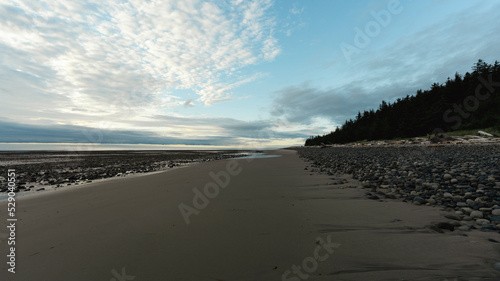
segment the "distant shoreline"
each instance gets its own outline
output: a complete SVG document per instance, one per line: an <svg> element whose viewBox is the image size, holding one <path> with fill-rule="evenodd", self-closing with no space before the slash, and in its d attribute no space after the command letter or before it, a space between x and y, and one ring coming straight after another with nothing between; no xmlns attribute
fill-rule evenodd
<svg viewBox="0 0 500 281"><path fill-rule="evenodd" d="M44 191L86 185L98 181L127 177L131 175L146 174L167 171L177 167L182 167L196 163L248 155L250 151L226 151L222 150L206 151L189 150L163 151L88 151L84 152L56 151L0 152L0 198L6 199L1 194L7 193L6 169L16 169L17 175L17 191L19 195L38 193Z"/></svg>
<svg viewBox="0 0 500 281"><path fill-rule="evenodd" d="M11 142L0 142L0 151L74 151L78 152L101 151L129 151L133 150L138 151L173 151L192 150L205 151L228 150L253 150L257 149L262 150L269 150L282 148L277 146L270 147L240 146L225 146L203 145L173 145L151 144L117 144L95 143L53 143Z"/></svg>

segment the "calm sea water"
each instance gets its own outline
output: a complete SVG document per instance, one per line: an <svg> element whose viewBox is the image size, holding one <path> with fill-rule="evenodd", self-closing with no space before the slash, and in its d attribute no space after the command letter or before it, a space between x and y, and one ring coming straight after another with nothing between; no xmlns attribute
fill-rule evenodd
<svg viewBox="0 0 500 281"><path fill-rule="evenodd" d="M262 153L252 153L250 154L245 156L234 158L232 159L246 159L263 158L270 158L279 157L282 155L274 155Z"/></svg>
<svg viewBox="0 0 500 281"><path fill-rule="evenodd" d="M201 145L161 145L139 144L85 144L63 143L0 143L0 151L27 151L40 150L73 151L88 151L111 150L251 150L274 149L281 148L279 147L264 147L260 148L254 147L219 146Z"/></svg>

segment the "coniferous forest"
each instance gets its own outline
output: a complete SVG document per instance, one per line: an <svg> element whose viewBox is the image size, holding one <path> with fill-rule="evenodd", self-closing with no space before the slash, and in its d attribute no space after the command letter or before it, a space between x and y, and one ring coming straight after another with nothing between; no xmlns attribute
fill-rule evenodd
<svg viewBox="0 0 500 281"><path fill-rule="evenodd" d="M480 60L473 65L471 73L467 72L463 76L458 73L452 78L448 78L445 84L433 83L428 91L418 90L415 95L397 99L394 103L382 101L377 110L371 110L358 113L354 119L347 120L341 127L326 135L310 137L304 145L339 144L364 140L374 140L417 137L440 132L447 132L459 130L487 128L492 127L500 129L500 63L496 60L493 65Z"/></svg>

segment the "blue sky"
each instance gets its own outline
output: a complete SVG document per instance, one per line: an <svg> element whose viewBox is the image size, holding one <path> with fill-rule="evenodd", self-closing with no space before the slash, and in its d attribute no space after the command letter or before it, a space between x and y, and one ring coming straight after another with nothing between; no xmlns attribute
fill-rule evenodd
<svg viewBox="0 0 500 281"><path fill-rule="evenodd" d="M174 147L236 148L281 147L303 144L308 136L327 133L361 111L377 107L382 100L391 101L430 87L433 82L444 82L456 72L466 73L479 58L491 63L498 59L500 40L500 19L494 11L500 10L498 1L393 1L287 1L283 0L239 1L201 1L193 0L171 1L18 1L0 0L0 143L28 143L35 149L41 143L88 143L168 145Z"/></svg>

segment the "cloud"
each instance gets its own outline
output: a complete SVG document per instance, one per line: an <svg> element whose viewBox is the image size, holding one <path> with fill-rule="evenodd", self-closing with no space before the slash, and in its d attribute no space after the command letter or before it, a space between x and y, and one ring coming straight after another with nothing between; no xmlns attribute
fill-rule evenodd
<svg viewBox="0 0 500 281"><path fill-rule="evenodd" d="M282 26L283 30L280 30L288 37L292 35L292 33L305 26L307 24L303 21L302 16L303 11L304 12L305 8L304 6L300 7L298 2L294 2L292 6L289 10L285 20L284 21L281 26Z"/></svg>
<svg viewBox="0 0 500 281"><path fill-rule="evenodd" d="M207 105L231 99L231 90L249 79L240 73L245 67L274 59L281 52L278 42L273 35L274 18L269 15L270 1L240 1L228 2L191 0L153 1L130 0L125 2L103 1L4 1L0 2L0 51L2 62L0 72L14 78L1 89L19 104L31 97L47 96L58 103L43 101L38 103L37 112L46 109L82 108L80 115L112 115L125 109L131 116L139 114L145 106L158 113L166 106L182 106L183 102L163 104L165 100L176 100L175 90L187 90L199 95L199 100ZM19 118L30 112L27 108L23 108ZM17 96L20 87L24 88L21 96Z"/></svg>
<svg viewBox="0 0 500 281"><path fill-rule="evenodd" d="M169 129L174 129L180 132L192 128L196 128L196 135L218 136L238 138L261 139L298 138L304 138L310 136L299 131L286 132L282 131L280 124L275 121L268 120L248 121L243 121L231 118L218 117L214 118L190 117L178 117L165 115L152 116L152 120L135 123L134 125L143 127L147 125L158 127L164 124L168 124Z"/></svg>
<svg viewBox="0 0 500 281"><path fill-rule="evenodd" d="M370 94L368 90L352 86L348 86L337 89L320 89L312 86L307 83L297 86L290 86L276 92L277 96L274 100L271 114L276 117L283 117L290 122L307 125L315 123L314 119L319 117L334 121L337 124L341 124L345 120L352 117L361 108L367 108L380 98Z"/></svg>
<svg viewBox="0 0 500 281"><path fill-rule="evenodd" d="M82 126L60 125L32 125L10 122L0 121L0 130L5 133L0 136L0 142L7 143L80 143L84 144L89 143L112 144L151 144L174 145L223 145L230 144L234 145L234 141L232 138L220 136L204 137L198 137L193 139L162 136L156 132L144 131L114 130L84 127Z"/></svg>
<svg viewBox="0 0 500 281"><path fill-rule="evenodd" d="M351 70L358 69L359 76L367 74L370 79L374 80L382 78L383 83L387 83L394 79L398 81L405 80L410 82L419 81L421 87L427 87L434 82L443 82L448 76L452 76L457 71L461 72L470 71L470 67L480 58L490 61L498 59L497 47L500 43L500 38L494 35L500 32L500 21L490 11L500 9L500 4L493 2L471 2L469 7L453 13L414 32L402 34L383 48L378 49L374 46L370 45L358 55L353 57L354 63L349 67L350 73L357 73ZM394 20L389 27L398 23ZM374 43L380 38L373 38ZM378 78L371 74L377 74Z"/></svg>
<svg viewBox="0 0 500 281"><path fill-rule="evenodd" d="M315 123L315 118L324 118L340 125L350 118L355 118L358 111L377 109L382 100L394 102L397 98L415 94L418 89L429 89L433 82L444 83L447 77L453 77L457 71L463 74L471 69L472 65L481 57L491 64L498 56L497 48L500 44L500 37L494 35L500 33L500 25L491 23L498 22L498 18L490 11L500 9L500 3L483 6L474 6L475 9L469 9L451 14L447 17L414 32L400 37L381 48L370 45L352 60L352 64L346 64L344 57L340 54L335 68L342 68L341 76L333 78L342 82L330 87L319 87L307 82L283 88L275 93L271 114L276 117L282 117L289 121L307 125Z"/></svg>
<svg viewBox="0 0 500 281"><path fill-rule="evenodd" d="M0 120L0 142L7 143L91 143L114 144L154 144L177 145L206 145L244 147L253 142L269 142L274 140L291 139L302 139L309 136L301 132L279 132L271 121L256 121L250 122L227 118L191 118L168 116L155 116L153 120L135 121L133 130L113 129L106 127L101 128L97 126L92 127L54 124L36 125L18 123L4 118ZM143 130L136 130L139 126Z"/></svg>
<svg viewBox="0 0 500 281"><path fill-rule="evenodd" d="M194 105L194 101L193 99L189 99L185 101L184 100L183 106L186 107L192 107L196 106Z"/></svg>
<svg viewBox="0 0 500 281"><path fill-rule="evenodd" d="M289 11L291 14L296 15L301 14L304 10L304 8L303 7L299 9L298 7L298 3L296 1L293 6Z"/></svg>

